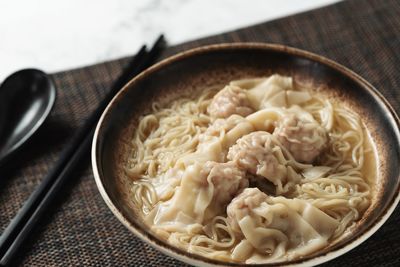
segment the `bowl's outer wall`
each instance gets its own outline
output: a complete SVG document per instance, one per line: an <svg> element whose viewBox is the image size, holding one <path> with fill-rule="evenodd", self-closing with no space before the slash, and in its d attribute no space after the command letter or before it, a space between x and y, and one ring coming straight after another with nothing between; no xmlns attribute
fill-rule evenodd
<svg viewBox="0 0 400 267"><path fill-rule="evenodd" d="M154 99L164 104L180 96L191 96L206 86L215 85L222 85L234 79L265 76L275 73L293 76L297 79L311 84L328 95L339 99L358 112L368 127L377 146L379 158L379 169L380 183L377 194L380 199L371 210L352 236L335 245L334 249L342 247L353 238L359 236L372 226L391 204L398 192L399 185L400 161L399 149L400 145L397 118L381 96L373 92L371 86L346 69L336 68L322 58L318 58L319 62L307 57L307 53L302 55L294 52L287 53L286 49L268 49L264 47L235 47L235 49L212 49L201 52L189 54L171 62L165 63L162 67L156 68L128 84L124 89L114 100L104 115L98 130L95 152L100 180L111 202L124 218L126 224L133 226L145 239L149 238L160 246L166 247L183 256L190 255L173 248L146 232L146 227L135 214L134 209L128 198L129 192L123 178L126 158L129 153L129 143L135 129L135 124L139 116L150 112ZM322 250L317 255L323 255L328 250ZM213 263L218 263L199 257L199 259Z"/></svg>

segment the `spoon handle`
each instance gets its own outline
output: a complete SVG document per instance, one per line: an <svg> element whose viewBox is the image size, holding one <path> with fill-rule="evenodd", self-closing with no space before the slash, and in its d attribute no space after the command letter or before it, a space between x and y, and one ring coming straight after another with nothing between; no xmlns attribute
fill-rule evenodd
<svg viewBox="0 0 400 267"><path fill-rule="evenodd" d="M51 206L52 203L73 173L84 159L90 149L90 146L96 124L105 108L119 90L131 79L154 62L166 44L162 34L157 40L152 48L148 53L145 46L142 47L133 59L124 70L121 76L113 84L109 92L96 109L77 132L74 136L69 144L63 151L57 163L30 196L4 231L0 238L0 265L4 266L8 266L13 259L23 243L36 226L40 219Z"/></svg>

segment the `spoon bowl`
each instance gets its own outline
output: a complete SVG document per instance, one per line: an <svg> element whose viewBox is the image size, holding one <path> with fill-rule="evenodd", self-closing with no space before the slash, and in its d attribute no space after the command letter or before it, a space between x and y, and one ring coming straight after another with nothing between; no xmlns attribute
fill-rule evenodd
<svg viewBox="0 0 400 267"><path fill-rule="evenodd" d="M25 69L14 73L4 80L0 87L0 166L15 153L39 128L48 116L54 104L56 96L56 89L54 84L48 75L41 71L36 69Z"/></svg>

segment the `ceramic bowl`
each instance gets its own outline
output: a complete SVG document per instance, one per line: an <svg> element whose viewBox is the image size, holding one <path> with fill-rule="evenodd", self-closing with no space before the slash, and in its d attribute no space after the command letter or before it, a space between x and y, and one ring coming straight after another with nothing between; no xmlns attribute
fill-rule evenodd
<svg viewBox="0 0 400 267"><path fill-rule="evenodd" d="M113 99L104 112L97 126L93 142L92 155L93 172L99 190L106 203L118 219L134 234L154 247L167 254L189 264L205 266L241 266L242 264L229 263L213 260L189 253L172 246L152 233L138 214L138 209L130 200L130 182L124 171L124 166L131 149L130 144L138 119L142 115L150 113L152 104L156 100L165 104L181 96L188 96L208 86L223 85L234 79L265 76L275 73L292 76L297 80L324 91L327 96L337 99L347 106L362 115L363 121L369 130L376 145L378 158L378 181L374 189L374 197L371 205L349 233L318 252L285 264L309 266L322 263L339 256L359 245L380 228L393 211L399 201L400 147L399 120L393 109L379 92L363 78L346 68L326 58L301 50L280 45L253 43L237 43L206 46L181 53L166 59L146 70L128 83Z"/></svg>

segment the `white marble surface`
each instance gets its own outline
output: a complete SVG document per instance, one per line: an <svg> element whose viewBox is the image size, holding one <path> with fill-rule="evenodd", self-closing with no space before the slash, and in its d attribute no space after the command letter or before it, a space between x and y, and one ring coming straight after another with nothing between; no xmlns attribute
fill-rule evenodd
<svg viewBox="0 0 400 267"><path fill-rule="evenodd" d="M0 82L12 72L22 68L31 67L39 68L48 72L52 72L108 60L132 54L144 43L151 43L160 32L164 33L170 43L174 44L201 37L265 21L330 4L339 0L173 0L19 0L8 1L0 0Z"/></svg>

